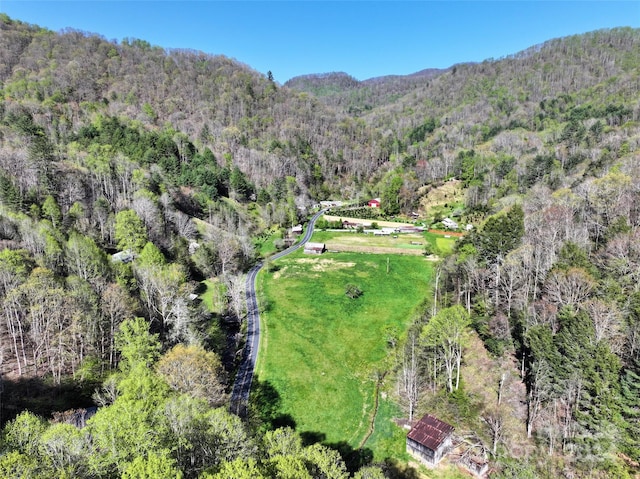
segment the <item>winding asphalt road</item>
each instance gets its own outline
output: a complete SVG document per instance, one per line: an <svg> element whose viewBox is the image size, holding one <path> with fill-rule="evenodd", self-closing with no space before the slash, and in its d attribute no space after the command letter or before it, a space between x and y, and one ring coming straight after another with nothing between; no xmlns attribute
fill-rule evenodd
<svg viewBox="0 0 640 479"><path fill-rule="evenodd" d="M247 324L247 334L246 343L242 355L241 363L237 373L230 401L230 411L241 417L247 417L247 408L259 346L260 332L260 318L256 293L255 289L257 274L263 266L263 262L259 262L248 272L246 282ZM312 237L315 221L327 211L326 209L315 214L310 220L303 237L299 242L284 250L270 257L270 260L275 260L287 255L298 249Z"/></svg>

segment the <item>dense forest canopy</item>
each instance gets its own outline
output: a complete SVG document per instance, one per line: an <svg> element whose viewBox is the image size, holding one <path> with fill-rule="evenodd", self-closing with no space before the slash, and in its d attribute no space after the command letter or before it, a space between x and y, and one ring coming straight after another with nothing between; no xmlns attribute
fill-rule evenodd
<svg viewBox="0 0 640 479"><path fill-rule="evenodd" d="M322 444L308 444L294 431L269 422L269 408L257 401L246 422L224 410L242 342L244 274L258 258L261 241L303 219L310 206L328 198L362 202L379 196L385 217L406 216L440 228L445 216L473 226L450 255L442 254L436 268L433 297L411 329L392 339L399 349L392 394L410 417L418 411L436 410L485 448L498 477L634 477L640 461L640 170L640 30L619 28L552 40L504 58L361 82L339 73L296 78L284 85L229 58L182 50L166 50L136 38L117 42L73 29L57 33L1 15L0 22L0 330L3 438L0 468L3 477L357 477L412 477L391 459L377 468ZM95 412L82 429L70 424L71 408ZM458 192L433 207L432 195L453 184ZM478 381L473 362L486 361L485 381ZM213 306L195 300L205 285Z"/></svg>

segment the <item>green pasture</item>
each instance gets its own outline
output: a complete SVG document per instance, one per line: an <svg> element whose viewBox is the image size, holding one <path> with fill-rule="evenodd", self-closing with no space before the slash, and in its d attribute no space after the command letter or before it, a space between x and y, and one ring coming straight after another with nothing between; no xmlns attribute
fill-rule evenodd
<svg viewBox="0 0 640 479"><path fill-rule="evenodd" d="M313 237L312 241L317 242L360 245L364 247L383 248L410 249L423 250L424 246L418 243L424 243L424 237L420 234L403 234L385 235L387 236L360 233L349 231L315 231Z"/></svg>
<svg viewBox="0 0 640 479"><path fill-rule="evenodd" d="M422 256L381 255L356 253L326 253L320 256L305 255L299 251L275 262L270 272L260 273L261 300L266 310L262 315L262 330L257 372L260 381L269 383L279 395L280 414L292 417L299 432L313 434L329 444L345 442L356 449L367 432L373 415L375 383L379 373L387 369L393 353L386 343L390 335L402 336L428 292L431 272L429 263ZM345 293L346 284L356 284L363 292L362 296L351 300ZM380 448L397 449L398 445L385 445Z"/></svg>
<svg viewBox="0 0 640 479"><path fill-rule="evenodd" d="M409 455L406 451L406 430L394 423L394 418L400 418L404 416L398 405L388 399L381 398L379 403L378 412L375 419L374 429L372 434L364 445L365 448L371 449L374 453L374 462L381 462L390 457L406 462L411 459Z"/></svg>
<svg viewBox="0 0 640 479"><path fill-rule="evenodd" d="M444 235L427 232L423 234L425 238L435 249L433 251L440 255L452 253L455 243L458 238L452 236L448 237Z"/></svg>

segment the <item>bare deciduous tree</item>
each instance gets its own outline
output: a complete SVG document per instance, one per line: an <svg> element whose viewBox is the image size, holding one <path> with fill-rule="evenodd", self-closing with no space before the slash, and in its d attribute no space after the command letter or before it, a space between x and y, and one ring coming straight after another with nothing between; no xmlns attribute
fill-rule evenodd
<svg viewBox="0 0 640 479"><path fill-rule="evenodd" d="M592 277L585 271L580 268L570 268L567 270L557 270L550 273L545 283L545 292L551 301L561 306L576 306L583 302L588 298L596 284Z"/></svg>
<svg viewBox="0 0 640 479"><path fill-rule="evenodd" d="M124 320L132 317L136 307L136 303L120 285L116 283L111 283L102 291L101 298L101 310L105 320L100 322L100 350L101 356L110 369L116 366L116 352L115 337L120 325Z"/></svg>
<svg viewBox="0 0 640 479"><path fill-rule="evenodd" d="M467 338L467 329L470 323L470 319L468 313L459 305L440 310L435 316L431 318L422 331L420 337L421 342L425 345L437 349L440 353L443 360L447 377L447 389L450 393L458 389L460 381L460 368L462 360L463 349Z"/></svg>
<svg viewBox="0 0 640 479"><path fill-rule="evenodd" d="M244 275L224 275L224 281L227 288L227 296L229 308L230 311L239 322L243 319L246 309L246 297L245 293L246 287L246 279Z"/></svg>
<svg viewBox="0 0 640 479"><path fill-rule="evenodd" d="M413 417L419 400L420 382L421 382L418 362L419 354L416 348L416 339L415 335L411 335L408 342L403 351L402 356L402 366L400 386L400 395L406 402L408 410L408 418L410 422L413 421Z"/></svg>

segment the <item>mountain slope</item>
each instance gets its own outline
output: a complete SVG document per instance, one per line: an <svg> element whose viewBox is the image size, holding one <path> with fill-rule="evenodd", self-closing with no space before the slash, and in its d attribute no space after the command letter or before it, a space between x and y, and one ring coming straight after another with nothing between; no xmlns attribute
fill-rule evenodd
<svg viewBox="0 0 640 479"><path fill-rule="evenodd" d="M359 81L345 73L312 74L293 78L285 83L287 87L314 95L324 103L340 109L352 115L358 115L380 106L392 103L402 96L412 91L419 85L424 84L426 80L436 77L444 72L444 70L434 69L427 69L408 75L391 75Z"/></svg>
<svg viewBox="0 0 640 479"><path fill-rule="evenodd" d="M74 130L89 120L88 110L80 105L92 105L92 110L115 116L122 115L135 119L150 128L160 128L167 123L208 147L217 155L230 154L237 165L259 184L266 184L274 177L295 176L303 189L311 188L314 195L322 195L328 185L338 185L344 174L344 157L349 163L350 173L362 178L388 156L375 133L363 131L342 115L337 114L309 96L279 87L257 72L223 56L210 56L198 52L181 50L166 51L141 40L124 41L121 45L109 42L97 36L72 30L57 34L5 18L0 24L3 43L0 78L5 99L32 107L37 105L64 115L66 128ZM67 133L58 125L57 137Z"/></svg>
<svg viewBox="0 0 640 479"><path fill-rule="evenodd" d="M505 375L496 388L517 383L520 393L504 394L509 410L481 390L478 378L462 378L460 390L446 392L436 346L414 355L430 362L414 371L423 382L420 407L434 407L477 432L479 443L492 444L496 466L505 477L548 476L622 477L637 473L640 307L638 290L640 210L640 30L620 28L553 40L506 58L402 77L385 77L359 82L344 74L311 75L282 86L232 59L190 51L167 51L139 39L116 43L75 30L55 33L0 16L0 241L0 336L6 376L50 376L55 385L72 372L96 378L117 369L116 331L126 318L140 315L160 336L164 349L178 342L202 342L225 358L232 371L238 330L224 331L242 319L241 273L256 260L256 244L274 231L302 220L299 207L330 196L352 199L380 196L383 214L392 217L408 213L437 228L447 216L475 227L439 267L433 308L445 310L456 303ZM202 278L211 278L209 294L221 297L214 317L187 299ZM389 347L402 347L401 333L390 332ZM431 316L432 307L418 315L422 321Z"/></svg>

